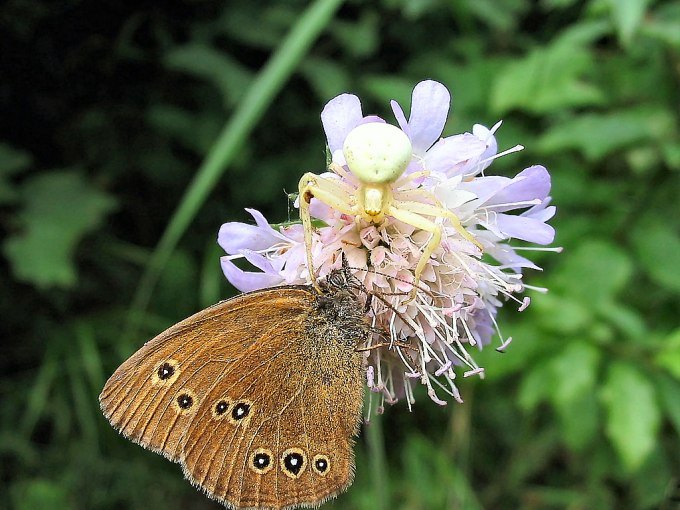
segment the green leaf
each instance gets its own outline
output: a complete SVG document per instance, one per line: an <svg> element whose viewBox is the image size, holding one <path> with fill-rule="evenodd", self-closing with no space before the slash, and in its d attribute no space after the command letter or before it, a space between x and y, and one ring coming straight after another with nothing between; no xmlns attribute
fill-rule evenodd
<svg viewBox="0 0 680 510"><path fill-rule="evenodd" d="M662 348L655 357L655 363L666 370L677 379L680 380L680 329L678 329L661 342Z"/></svg>
<svg viewBox="0 0 680 510"><path fill-rule="evenodd" d="M404 474L407 484L402 488L405 501L401 501L398 506L402 508L463 508L471 510L481 510L481 505L466 473L462 472L446 450L417 434L412 434L403 449L403 456ZM375 501L369 508L376 508ZM385 508L392 508L392 505L386 505Z"/></svg>
<svg viewBox="0 0 680 510"><path fill-rule="evenodd" d="M661 421L661 415L656 399L654 388L650 381L633 365L623 362L614 362L610 368L602 393L603 402L607 410L606 432L627 471L632 472L638 469L654 449Z"/></svg>
<svg viewBox="0 0 680 510"><path fill-rule="evenodd" d="M346 68L331 60L322 59L314 57L310 57L301 63L300 70L314 89L318 97L324 102L333 97L350 90L350 77Z"/></svg>
<svg viewBox="0 0 680 510"><path fill-rule="evenodd" d="M361 86L380 104L384 104L392 99L397 101L402 107L407 117L410 110L410 103L412 91L414 86L413 81L407 78L391 75L369 75L361 78ZM370 112L364 112L365 115Z"/></svg>
<svg viewBox="0 0 680 510"><path fill-rule="evenodd" d="M226 53L200 43L194 43L179 47L167 53L164 58L164 63L168 68L184 72L205 80L213 84L223 94L226 105L233 106L239 101L252 82L252 73L246 68Z"/></svg>
<svg viewBox="0 0 680 510"><path fill-rule="evenodd" d="M655 379L658 392L660 397L660 401L664 409L666 415L675 429L678 436L680 436L680 398L677 397L680 395L680 382L675 380L663 373L658 373Z"/></svg>
<svg viewBox="0 0 680 510"><path fill-rule="evenodd" d="M285 34L292 22L291 17L299 15L299 11L293 11L290 5L270 5L253 2L240 4L238 9L225 9L220 24L229 37L248 47L270 50L280 45Z"/></svg>
<svg viewBox="0 0 680 510"><path fill-rule="evenodd" d="M645 35L657 39L663 43L676 48L680 48L680 30L677 29L680 24L680 5L676 2L670 2L664 5L660 5L644 22L640 28L640 32Z"/></svg>
<svg viewBox="0 0 680 510"><path fill-rule="evenodd" d="M674 116L666 110L644 106L625 110L600 113L580 114L571 118L562 119L542 136L537 144L539 150L546 154L555 154L568 149L579 150L589 161L596 161L608 154L636 143L650 143L667 138L674 132Z"/></svg>
<svg viewBox="0 0 680 510"><path fill-rule="evenodd" d="M662 287L680 293L680 237L677 230L677 225L664 221L664 216L658 216L642 222L635 226L632 235L632 239L637 257L642 267L652 280Z"/></svg>
<svg viewBox="0 0 680 510"><path fill-rule="evenodd" d="M358 21L347 22L340 18L336 18L333 23L333 29L330 34L347 50L347 52L355 57L364 58L374 54L379 47L380 41L380 17L375 11L365 10L364 13Z"/></svg>
<svg viewBox="0 0 680 510"><path fill-rule="evenodd" d="M214 112L202 112L197 114L185 109L166 104L151 105L147 112L146 118L150 125L159 133L163 133L177 141L187 148L200 155L207 153L217 137L224 121L219 114L214 116ZM148 166L151 168L162 169L164 175L168 170L168 165L156 163Z"/></svg>
<svg viewBox="0 0 680 510"><path fill-rule="evenodd" d="M563 257L563 263L555 274L554 281L565 294L579 298L582 302L588 306L598 305L614 298L629 282L633 272L633 264L626 252L606 241L583 239L582 244L567 256Z"/></svg>
<svg viewBox="0 0 680 510"><path fill-rule="evenodd" d="M600 316L604 318L619 331L625 334L627 338L634 340L646 342L648 338L648 334L647 327L643 318L638 311L625 305L612 301L600 303L597 310Z"/></svg>
<svg viewBox="0 0 680 510"><path fill-rule="evenodd" d="M70 287L76 283L76 270L73 260L75 248L81 239L100 225L107 213L114 209L115 201L111 196L93 187L78 173L71 171L55 171L38 175L25 182L22 191L24 205L18 216L18 226L20 231L7 239L3 245L4 253L11 265L16 278L43 288L55 286Z"/></svg>
<svg viewBox="0 0 680 510"><path fill-rule="evenodd" d="M564 36L551 45L535 49L525 57L508 64L498 75L494 83L490 99L491 110L497 114L502 114L514 109L518 109L538 114L557 111L563 109L590 105L601 104L605 101L605 96L596 86L585 79L585 73L594 67L593 57L589 49L580 41L575 41L570 37Z"/></svg>
<svg viewBox="0 0 680 510"><path fill-rule="evenodd" d="M521 384L519 389L518 398L519 405L525 410L533 410L541 402L549 398L557 384L554 378L554 373L550 367L546 364L536 364L521 380Z"/></svg>
<svg viewBox="0 0 680 510"><path fill-rule="evenodd" d="M27 153L16 149L4 143L0 143L0 204L5 204L15 201L17 193L14 185L10 182L10 178L20 172L28 168L32 163L32 157Z"/></svg>
<svg viewBox="0 0 680 510"><path fill-rule="evenodd" d="M621 43L626 47L630 45L644 17L649 0L608 0L610 6L612 17Z"/></svg>
<svg viewBox="0 0 680 510"><path fill-rule="evenodd" d="M12 499L17 510L44 510L63 509L65 510L76 507L69 501L68 489L61 484L51 480L35 479L20 482L12 486Z"/></svg>
<svg viewBox="0 0 680 510"><path fill-rule="evenodd" d="M569 447L578 450L582 450L592 443L597 436L600 423L599 403L593 394L584 394L570 401L568 405L564 404L556 405L556 410L561 430L561 436Z"/></svg>
<svg viewBox="0 0 680 510"><path fill-rule="evenodd" d="M555 386L549 397L557 411L563 431L563 437L570 446L576 448L582 448L590 442L596 433L598 424L597 404L593 396L600 359L600 353L597 348L583 341L576 341L569 344L548 362Z"/></svg>
<svg viewBox="0 0 680 510"><path fill-rule="evenodd" d="M556 405L569 406L575 400L581 396L592 392L595 386L600 358L600 353L597 348L583 341L569 343L566 348L551 360L550 365L556 384L555 388L551 395L551 399Z"/></svg>
<svg viewBox="0 0 680 510"><path fill-rule="evenodd" d="M574 335L587 329L594 322L594 316L590 307L580 299L575 299L571 296L563 296L555 292L551 292L532 299L532 309L538 313L538 320L542 328L550 332L554 332L563 335Z"/></svg>

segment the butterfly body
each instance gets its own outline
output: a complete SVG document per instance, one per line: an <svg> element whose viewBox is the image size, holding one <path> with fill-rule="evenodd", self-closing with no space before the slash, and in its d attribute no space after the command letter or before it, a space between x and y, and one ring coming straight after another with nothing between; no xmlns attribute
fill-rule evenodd
<svg viewBox="0 0 680 510"><path fill-rule="evenodd" d="M364 378L364 357L356 348L366 340L371 330L355 293L350 288L324 283L318 290L311 286L286 286L248 293L214 305L173 326L150 341L123 363L109 379L100 396L101 409L114 427L130 439L181 464L186 477L213 498L231 508L295 508L301 506L316 506L351 485L354 470L353 443L361 418Z"/></svg>

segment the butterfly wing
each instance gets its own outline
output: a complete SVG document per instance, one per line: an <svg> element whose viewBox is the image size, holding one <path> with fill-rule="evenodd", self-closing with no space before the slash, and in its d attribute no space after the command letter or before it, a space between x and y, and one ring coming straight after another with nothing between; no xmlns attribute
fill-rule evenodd
<svg viewBox="0 0 680 510"><path fill-rule="evenodd" d="M299 286L265 290L239 296L203 311L178 324L147 343L113 374L99 397L104 414L116 429L137 443L182 464L187 477L214 498L234 508L289 508L319 504L347 487L352 481L354 466L352 448L361 414L363 387L363 357L354 349L366 331L365 326L350 327L337 320L339 312L346 324L362 324L362 313L355 301L340 311L332 300L318 312L319 294L311 288Z"/></svg>
<svg viewBox="0 0 680 510"><path fill-rule="evenodd" d="M306 287L283 287L243 295L217 304L194 315L170 328L148 342L119 367L109 379L100 395L100 406L114 428L130 439L173 460L178 460L180 440L203 398L221 374L234 363L254 344L262 341L278 329L284 329L304 316L308 308L309 292Z"/></svg>

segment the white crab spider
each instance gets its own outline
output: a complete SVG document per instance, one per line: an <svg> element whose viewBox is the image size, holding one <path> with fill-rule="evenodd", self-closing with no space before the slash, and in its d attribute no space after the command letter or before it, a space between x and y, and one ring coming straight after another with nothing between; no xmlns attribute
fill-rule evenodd
<svg viewBox="0 0 680 510"><path fill-rule="evenodd" d="M314 197L337 211L355 217L358 225L362 219L370 224L380 224L388 216L432 234L425 246L415 269L412 296L413 298L422 273L431 255L440 243L442 235L441 220L448 220L463 237L481 248L481 246L462 225L457 216L443 206L430 191L420 188L399 191L399 187L406 183L429 175L428 171L415 172L400 179L412 158L412 146L406 134L397 127L382 123L367 123L354 128L345 139L343 153L349 169L359 182L359 187L355 189L343 181L310 173L305 173L299 182L299 208L304 230L306 254L311 281L316 281L312 255L312 224L309 209L310 200ZM339 165L333 162L328 169L341 176L347 172ZM414 201L414 197L425 199L426 203Z"/></svg>

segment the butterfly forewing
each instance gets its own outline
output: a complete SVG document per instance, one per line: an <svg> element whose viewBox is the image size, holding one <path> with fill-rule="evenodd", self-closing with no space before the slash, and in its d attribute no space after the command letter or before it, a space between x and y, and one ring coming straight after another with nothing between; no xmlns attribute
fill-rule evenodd
<svg viewBox="0 0 680 510"><path fill-rule="evenodd" d="M282 288L259 292L262 309L252 305L249 298L252 294L242 295L204 310L175 325L148 342L119 367L107 382L100 396L100 403L104 414L115 428L127 437L145 447L163 454L173 460L177 459L179 440L203 398L217 378L255 342L284 323L304 314L304 301L282 297ZM181 408L178 399L182 397L185 406L191 398L191 406Z"/></svg>
<svg viewBox="0 0 680 510"><path fill-rule="evenodd" d="M198 313L151 340L120 367L108 381L100 397L102 408L114 427L133 440L182 464L187 477L212 497L233 508L291 508L318 504L347 487L352 481L354 466L352 448L361 414L363 387L363 356L355 350L357 344L365 340L369 330L355 296L346 290L326 290L323 295L310 286L293 286L265 290L239 296Z"/></svg>

